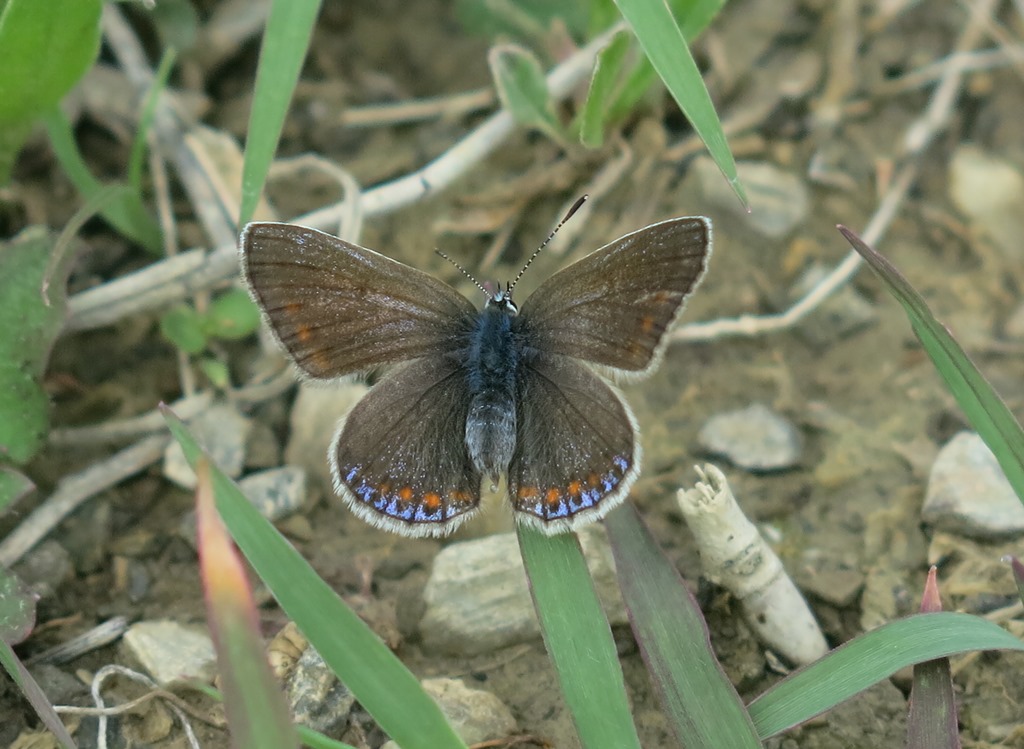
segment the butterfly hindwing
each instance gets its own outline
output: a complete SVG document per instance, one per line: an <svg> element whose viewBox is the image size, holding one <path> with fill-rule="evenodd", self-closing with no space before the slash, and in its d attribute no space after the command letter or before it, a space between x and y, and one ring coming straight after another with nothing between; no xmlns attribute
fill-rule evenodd
<svg viewBox="0 0 1024 749"><path fill-rule="evenodd" d="M424 273L372 251L313 229L278 223L250 223L241 235L241 259L244 278L280 343L307 377L326 379L449 350L458 345L477 312L471 303L448 285Z"/></svg>
<svg viewBox="0 0 1024 749"><path fill-rule="evenodd" d="M710 252L711 223L704 217L687 217L673 219L649 226L618 239L549 278L522 304L520 326L531 345L545 352L563 354L636 375L646 374L654 368L667 341L665 334L682 310L686 299L703 277Z"/></svg>
<svg viewBox="0 0 1024 749"><path fill-rule="evenodd" d="M388 373L351 411L336 435L329 454L336 489L354 512L372 525L412 536L445 536L470 516L479 505L481 476L472 465L465 444L465 428L469 399L464 371L449 357L436 356L419 359Z"/></svg>
<svg viewBox="0 0 1024 749"><path fill-rule="evenodd" d="M584 365L564 356L540 354L522 365L519 380L520 395L517 416L517 445L508 472L509 499L519 521L528 523L549 534L564 532L603 516L623 500L639 471L641 457L634 418L628 406L616 390Z"/></svg>

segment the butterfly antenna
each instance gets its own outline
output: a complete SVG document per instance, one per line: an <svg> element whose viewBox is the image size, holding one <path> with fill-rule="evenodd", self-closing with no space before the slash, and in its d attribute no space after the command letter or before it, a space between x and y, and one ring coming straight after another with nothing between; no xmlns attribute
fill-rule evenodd
<svg viewBox="0 0 1024 749"><path fill-rule="evenodd" d="M586 193L573 204L566 214L529 258L516 277L508 287L508 293L510 294L527 269L535 259L554 237L561 227L579 210L589 197Z"/></svg>
<svg viewBox="0 0 1024 749"><path fill-rule="evenodd" d="M469 273L466 269L443 252L439 250L435 250L436 254L450 263L462 273L467 278L471 281L482 291L487 295L490 300L492 294L482 285L478 282L476 278Z"/></svg>

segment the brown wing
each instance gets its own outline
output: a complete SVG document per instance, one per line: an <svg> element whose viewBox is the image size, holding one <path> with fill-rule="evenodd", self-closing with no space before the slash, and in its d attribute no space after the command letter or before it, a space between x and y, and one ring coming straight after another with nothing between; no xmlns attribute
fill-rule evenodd
<svg viewBox="0 0 1024 749"><path fill-rule="evenodd" d="M654 368L665 345L665 333L682 311L685 300L703 277L711 248L711 221L702 217L686 217L668 220L631 233L605 246L548 279L522 305L519 322L531 345L545 352L563 354L634 374L646 374Z"/></svg>
<svg viewBox="0 0 1024 749"><path fill-rule="evenodd" d="M313 378L326 379L454 349L471 325L475 310L468 300L443 282L380 254L316 230L283 223L248 223L240 237L242 272L252 294L282 346L304 373Z"/></svg>

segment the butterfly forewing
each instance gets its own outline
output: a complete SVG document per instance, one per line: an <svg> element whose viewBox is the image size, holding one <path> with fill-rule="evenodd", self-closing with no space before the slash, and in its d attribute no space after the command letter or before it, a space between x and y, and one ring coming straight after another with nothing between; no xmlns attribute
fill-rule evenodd
<svg viewBox="0 0 1024 749"><path fill-rule="evenodd" d="M545 281L522 305L519 323L530 346L548 352L571 356L616 369L636 374L648 373L655 365L666 342L665 333L683 309L685 300L703 277L710 252L711 232L710 220L702 217L686 217L661 222L627 235L598 250Z"/></svg>
<svg viewBox="0 0 1024 749"><path fill-rule="evenodd" d="M334 438L330 456L336 489L356 513L375 526L413 536L433 536L449 534L479 506L481 477L472 466L465 444L465 423L470 400L464 372L451 357L434 356L414 361L386 375L352 410Z"/></svg>
<svg viewBox="0 0 1024 749"><path fill-rule="evenodd" d="M567 357L539 354L523 367L520 374L520 397L517 415L517 445L508 473L508 494L519 521L529 523L549 534L564 532L603 516L625 497L639 470L640 452L633 416L625 402L617 392L589 369Z"/></svg>
<svg viewBox="0 0 1024 749"><path fill-rule="evenodd" d="M309 377L325 379L450 350L459 346L476 313L471 303L452 288L426 274L384 256L316 230L279 223L251 223L241 235L243 275L277 338L299 367Z"/></svg>

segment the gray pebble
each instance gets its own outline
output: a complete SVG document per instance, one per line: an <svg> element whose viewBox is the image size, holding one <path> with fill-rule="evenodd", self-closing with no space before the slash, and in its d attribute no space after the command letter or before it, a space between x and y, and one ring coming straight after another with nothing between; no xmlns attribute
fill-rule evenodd
<svg viewBox="0 0 1024 749"><path fill-rule="evenodd" d="M953 437L940 451L931 469L922 514L924 520L935 527L960 535L983 539L999 538L1024 532L1024 507L1007 480L995 457L977 433L965 431Z"/></svg>
<svg viewBox="0 0 1024 749"><path fill-rule="evenodd" d="M724 457L738 467L753 471L767 471L787 469L796 465L801 457L802 443L800 433L792 423L762 404L754 404L744 409L717 414L711 417L700 430L698 440L702 448L711 454Z"/></svg>
<svg viewBox="0 0 1024 749"><path fill-rule="evenodd" d="M468 688L461 680L444 678L422 680L421 686L437 703L455 731L468 746L510 737L517 732L517 723L509 708L497 697L488 691ZM381 749L400 749L395 742L389 740Z"/></svg>
<svg viewBox="0 0 1024 749"><path fill-rule="evenodd" d="M468 655L492 652L497 649L541 637L515 533L505 533L448 545L437 556L423 594L426 606L420 629L426 650ZM598 593L610 622L614 625L625 624L628 620L617 584L611 552L603 526L593 524L581 530L579 538Z"/></svg>
<svg viewBox="0 0 1024 749"><path fill-rule="evenodd" d="M216 657L212 641L208 633L201 628L186 626L170 620L149 620L135 623L125 632L122 641L127 654L162 687L183 680L195 679L204 682L211 682L216 670Z"/></svg>
<svg viewBox="0 0 1024 749"><path fill-rule="evenodd" d="M1002 154L990 153L973 144L966 144L958 147L951 158L949 173L949 190L951 198L959 210L967 216L976 229L984 232L1008 259L1019 262L1024 259L1020 238L1024 232L1024 213L1019 209L1024 201L1024 176Z"/></svg>
<svg viewBox="0 0 1024 749"><path fill-rule="evenodd" d="M313 646L308 646L297 661L285 685L286 698L295 722L321 732L335 732L347 724L355 699L346 686L340 682Z"/></svg>
<svg viewBox="0 0 1024 749"><path fill-rule="evenodd" d="M306 471L298 466L283 466L258 472L247 476L238 482L239 487L249 500L265 518L275 521L300 509L306 501Z"/></svg>
<svg viewBox="0 0 1024 749"><path fill-rule="evenodd" d="M245 461L245 446L253 422L240 413L233 405L218 402L198 415L187 424L195 438L221 470L233 479L241 474ZM163 473L166 478L183 488L192 489L196 487L196 478L177 441L172 441L164 453Z"/></svg>
<svg viewBox="0 0 1024 749"><path fill-rule="evenodd" d="M712 159L705 155L695 160L693 167L703 194L708 203L728 211L761 235L771 238L782 238L806 219L809 208L809 198L807 188L800 176L782 170L769 162L737 162L737 172L746 191L750 207L750 214L746 211Z"/></svg>

